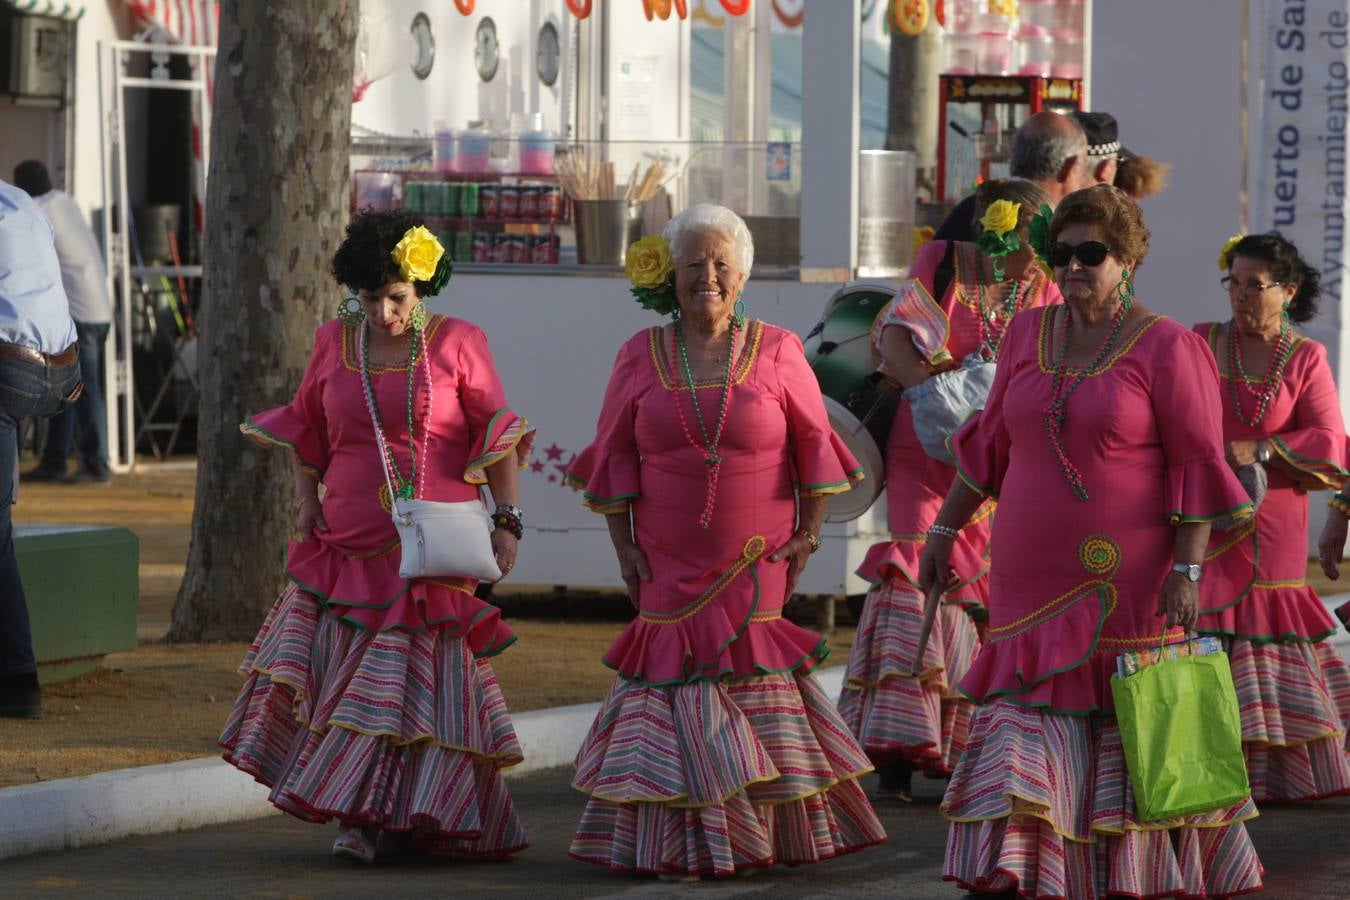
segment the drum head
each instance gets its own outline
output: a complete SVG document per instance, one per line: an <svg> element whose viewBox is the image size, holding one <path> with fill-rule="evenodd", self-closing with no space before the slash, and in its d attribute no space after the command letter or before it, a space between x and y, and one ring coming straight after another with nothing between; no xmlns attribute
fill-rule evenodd
<svg viewBox="0 0 1350 900"><path fill-rule="evenodd" d="M825 520L829 522L845 522L858 518L871 507L884 488L884 455L870 431L860 423L859 419L842 404L826 394L823 399L832 428L858 461L863 470L864 480L848 491L830 496L827 501Z"/></svg>

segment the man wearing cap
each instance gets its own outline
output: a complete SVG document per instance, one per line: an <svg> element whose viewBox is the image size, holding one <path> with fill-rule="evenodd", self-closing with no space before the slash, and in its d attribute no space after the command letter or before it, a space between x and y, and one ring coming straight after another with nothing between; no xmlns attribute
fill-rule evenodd
<svg viewBox="0 0 1350 900"><path fill-rule="evenodd" d="M1082 128L1073 117L1050 111L1042 111L1034 114L1024 121L1013 137L1010 162L1010 177L1030 181L1046 192L1053 207L1068 193L1093 184L1086 167L1087 139ZM975 242L978 234L974 221L975 199L973 194L961 201L946 218L934 236L935 240Z"/></svg>
<svg viewBox="0 0 1350 900"><path fill-rule="evenodd" d="M16 558L11 513L14 495L20 419L54 415L73 403L81 391L76 328L69 314L51 224L26 192L0 180L0 717L36 718L42 715L41 693L38 684L27 607Z"/></svg>
<svg viewBox="0 0 1350 900"><path fill-rule="evenodd" d="M20 163L14 170L14 184L32 197L52 224L64 290L77 331L84 392L77 403L50 422L40 464L22 476L27 481L110 483L107 418L102 384L104 349L111 326L112 310L100 245L73 196L54 188L46 166L36 159ZM82 431L78 470L73 474L66 472L77 420Z"/></svg>
<svg viewBox="0 0 1350 900"><path fill-rule="evenodd" d="M1089 173L1095 183L1114 184L1119 160L1125 158L1132 158L1134 154L1124 148L1119 141L1117 121L1109 113L1076 111L1072 114L1086 134L1088 144L1087 151Z"/></svg>

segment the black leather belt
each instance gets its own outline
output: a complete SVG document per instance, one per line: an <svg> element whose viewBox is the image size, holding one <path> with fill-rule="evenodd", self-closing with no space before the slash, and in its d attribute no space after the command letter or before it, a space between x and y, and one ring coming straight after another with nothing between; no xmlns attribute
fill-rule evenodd
<svg viewBox="0 0 1350 900"><path fill-rule="evenodd" d="M13 343L0 341L0 356L4 356L54 368L60 368L68 366L78 361L78 345L74 342L64 350L56 354L47 354L29 347Z"/></svg>

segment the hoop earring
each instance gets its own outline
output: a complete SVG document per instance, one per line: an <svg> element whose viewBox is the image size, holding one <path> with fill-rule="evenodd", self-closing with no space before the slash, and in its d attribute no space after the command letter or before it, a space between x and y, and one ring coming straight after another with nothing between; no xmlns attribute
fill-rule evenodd
<svg viewBox="0 0 1350 900"><path fill-rule="evenodd" d="M1130 274L1128 268L1122 269L1121 280L1117 288L1117 295L1119 300L1127 312L1132 305L1135 296L1133 286L1129 278Z"/></svg>
<svg viewBox="0 0 1350 900"><path fill-rule="evenodd" d="M419 301L411 312L410 317L411 326L413 330L419 332L425 329L427 322L427 314L424 302Z"/></svg>
<svg viewBox="0 0 1350 900"><path fill-rule="evenodd" d="M746 304L739 296L734 306L732 320L733 324L737 327L742 327L746 321Z"/></svg>
<svg viewBox="0 0 1350 900"><path fill-rule="evenodd" d="M357 328L366 317L359 298L354 295L349 295L340 302L337 316L343 323L353 328Z"/></svg>

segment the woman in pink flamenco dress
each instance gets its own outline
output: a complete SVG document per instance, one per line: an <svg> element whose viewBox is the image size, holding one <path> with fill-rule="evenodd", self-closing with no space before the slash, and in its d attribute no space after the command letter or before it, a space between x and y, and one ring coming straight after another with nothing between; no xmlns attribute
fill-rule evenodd
<svg viewBox="0 0 1350 900"><path fill-rule="evenodd" d="M929 586L946 567L954 532L989 495L1000 500L991 538L990 615L984 645L959 688L977 704L966 752L958 763L940 807L951 823L943 876L969 890L1030 898L1226 896L1259 889L1263 872L1243 823L1257 813L1249 797L1234 805L1167 822L1138 821L1108 683L1122 651L1183 639L1196 618L1197 579L1212 519L1250 516L1250 501L1223 458L1216 368L1198 335L1134 301L1131 278L1148 249L1148 233L1137 205L1116 187L1098 185L1068 195L1053 214L1048 254L1065 303L1018 315L1008 330L988 406L952 439L960 477L943 504L921 560L921 584Z"/></svg>
<svg viewBox="0 0 1350 900"><path fill-rule="evenodd" d="M971 355L993 364L1006 326L1016 312L1060 301L1059 290L1043 273L1027 240L1027 227L1047 196L1029 181L988 181L977 191L977 218L998 201L1017 206L996 206L994 212L1015 211L1005 222L991 222L994 239L1002 237L997 228L1019 237L1014 251L999 239L990 246L939 241L923 247L910 271L911 281L874 322L873 340L880 371L906 389L891 427L886 459L888 520L892 539L872 546L857 574L875 585L867 596L848 663L848 674L837 706L878 771L881 780L876 796L910 800L910 779L914 767L935 778L950 775L965 746L973 704L955 690L979 649L978 625L986 615L989 523L994 504L987 502L962 530L952 555L953 580L945 595L918 677L912 671L923 616L924 598L918 587L918 562L927 531L956 475L949 456L939 460L925 452L904 399L932 384L932 375L954 369Z"/></svg>
<svg viewBox="0 0 1350 900"><path fill-rule="evenodd" d="M1306 584L1308 491L1336 488L1344 481L1345 436L1334 380L1322 345L1295 333L1291 326L1315 316L1320 276L1287 240L1272 234L1247 236L1225 250L1228 291L1234 317L1228 322L1196 325L1218 363L1223 387L1223 427L1228 459L1235 468L1261 463L1269 485L1254 519L1231 531L1212 534L1201 585L1198 630L1226 639L1242 715L1244 750L1255 801L1301 801L1350 793L1350 769L1344 740L1350 717L1350 669L1329 640L1338 628L1314 590Z"/></svg>
<svg viewBox="0 0 1350 900"><path fill-rule="evenodd" d="M673 881L823 860L881 842L885 834L857 780L872 767L810 672L828 655L823 639L788 622L781 614L801 569L817 545L825 495L848 489L859 467L833 433L799 339L782 329L733 314L754 253L749 232L740 218L721 206L697 205L670 221L663 236L646 238L629 251L630 276L651 260L673 254L673 274L656 264L654 309L679 312L673 325L640 332L621 348L606 392L595 441L576 458L568 477L591 509L605 514L623 575L638 614L602 658L619 673L578 753L574 785L590 796L569 851L573 857L618 871L652 873Z"/></svg>
<svg viewBox="0 0 1350 900"><path fill-rule="evenodd" d="M525 421L508 408L483 331L465 321L427 313L421 299L438 291L449 275L448 255L409 213L364 213L353 219L332 263L334 278L354 292L339 319L320 326L303 381L291 404L253 416L240 429L260 444L285 447L293 454L300 539L288 545L285 587L240 666L247 679L220 738L226 760L270 787L275 806L305 821L341 823L333 855L372 863L381 832L411 837L381 841L454 856L503 859L528 845L500 772L523 758L489 658L515 640L497 610L474 597L475 581L457 578L404 579L399 576L400 546L362 374L365 356L377 414L392 454L391 476L396 490L439 502L474 500L485 483L501 505L492 545L504 573L514 562L518 537L517 470L533 438ZM409 249L437 260L433 273L395 261L390 251Z"/></svg>

